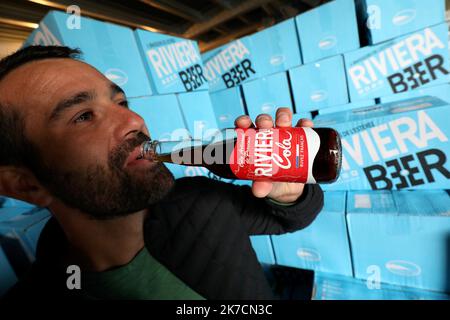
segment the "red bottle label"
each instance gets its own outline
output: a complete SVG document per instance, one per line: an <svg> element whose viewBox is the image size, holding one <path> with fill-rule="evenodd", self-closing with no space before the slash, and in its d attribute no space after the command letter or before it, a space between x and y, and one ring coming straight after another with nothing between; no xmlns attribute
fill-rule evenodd
<svg viewBox="0 0 450 320"><path fill-rule="evenodd" d="M263 180L297 182L316 182L312 176L312 163L319 147L320 141L318 135L310 128L289 127L289 128L251 129L236 129L237 137L236 144L230 159L230 165L231 169L236 176L241 179L252 180ZM313 154L309 154L308 149L308 141L316 142L314 147Z"/></svg>

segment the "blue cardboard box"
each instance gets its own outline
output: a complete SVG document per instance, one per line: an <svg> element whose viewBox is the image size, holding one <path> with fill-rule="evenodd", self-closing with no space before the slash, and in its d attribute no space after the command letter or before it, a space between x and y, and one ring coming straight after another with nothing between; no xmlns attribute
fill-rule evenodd
<svg viewBox="0 0 450 320"><path fill-rule="evenodd" d="M235 119L240 116L246 114L244 106L244 102L241 93L240 87L233 87L233 88L212 92L210 93L210 97L216 118L217 124L220 129L233 128Z"/></svg>
<svg viewBox="0 0 450 320"><path fill-rule="evenodd" d="M270 236L266 235L259 235L257 236L251 236L250 238L252 246L257 256L258 260L260 263L271 264L275 264L275 259L271 241Z"/></svg>
<svg viewBox="0 0 450 320"><path fill-rule="evenodd" d="M345 72L344 63L342 55L324 59L316 62L300 66L289 71L291 82L293 95L297 112L304 111L310 111L332 106L345 104L349 102Z"/></svg>
<svg viewBox="0 0 450 320"><path fill-rule="evenodd" d="M256 57L258 53L252 51L249 37L245 37L231 42L204 54L202 58L204 65L204 73L209 85L210 92L234 87L253 79L257 78L259 74L256 68Z"/></svg>
<svg viewBox="0 0 450 320"><path fill-rule="evenodd" d="M413 90L423 86L432 86L449 82L450 64L448 45L448 27L446 23L438 24L380 44L366 47L344 54L348 85L351 101L372 99Z"/></svg>
<svg viewBox="0 0 450 320"><path fill-rule="evenodd" d="M265 113L275 117L276 110L281 107L289 107L292 111L293 108L287 75L285 72L275 74L254 80L243 84L243 90L249 116L250 116L253 121L260 113Z"/></svg>
<svg viewBox="0 0 450 320"><path fill-rule="evenodd" d="M287 70L302 63L300 49L294 19L289 19L276 25L249 36L238 39L218 48L205 53L202 56L204 64L204 72L209 84L209 88L210 92L231 88L261 77Z"/></svg>
<svg viewBox="0 0 450 320"><path fill-rule="evenodd" d="M440 190L422 190L404 191L356 191L348 193L347 219L352 250L355 276L362 279L372 279L376 277L382 282L443 292L450 292L450 279L448 255L450 251L450 198L446 191Z"/></svg>
<svg viewBox="0 0 450 320"><path fill-rule="evenodd" d="M382 283L380 283L379 288L368 287L366 281L345 276L317 272L315 274L313 300L449 300L450 296L442 293L411 288Z"/></svg>
<svg viewBox="0 0 450 320"><path fill-rule="evenodd" d="M206 140L218 133L218 127L208 91L199 91L197 92L177 94L180 107L188 129L194 139L202 140L202 139Z"/></svg>
<svg viewBox="0 0 450 320"><path fill-rule="evenodd" d="M313 118L311 113L309 112L302 112L298 113L294 113L292 117L292 125L295 126L296 126L297 122L300 120L305 118L306 119L312 120Z"/></svg>
<svg viewBox="0 0 450 320"><path fill-rule="evenodd" d="M445 0L398 0L394 1L390 0L356 0L359 24L362 32L370 44L376 44L431 26L441 23L445 21Z"/></svg>
<svg viewBox="0 0 450 320"><path fill-rule="evenodd" d="M0 223L4 221L7 221L12 219L31 210L34 207L4 207L0 208Z"/></svg>
<svg viewBox="0 0 450 320"><path fill-rule="evenodd" d="M319 114L314 120L316 127L333 127L340 133L343 153L342 166L339 178L336 182L328 186L329 190L410 189L436 189L449 188L450 168L447 157L450 153L448 115L450 108L449 104L432 97L424 97L360 108L331 114Z"/></svg>
<svg viewBox="0 0 450 320"><path fill-rule="evenodd" d="M353 0L335 0L308 11L297 16L296 20L299 36L302 54L304 63L308 63L339 54L354 50L360 47L356 14Z"/></svg>
<svg viewBox="0 0 450 320"><path fill-rule="evenodd" d="M177 166L181 168L179 176L176 176L176 178L183 177L189 177L202 176L215 180L219 180L227 183L231 183L237 185L247 185L251 186L252 181L246 180L225 179L217 176L210 171L203 167L187 166Z"/></svg>
<svg viewBox="0 0 450 320"><path fill-rule="evenodd" d="M202 61L203 61L207 60L218 52L221 48L222 47L218 47L218 48L211 49L202 53L201 54Z"/></svg>
<svg viewBox="0 0 450 320"><path fill-rule="evenodd" d="M350 110L357 109L362 107L366 107L375 105L376 103L374 99L369 99L367 100L363 100L354 102L350 102L346 104L329 107L321 109L318 110L318 114L326 114L345 111Z"/></svg>
<svg viewBox="0 0 450 320"><path fill-rule="evenodd" d="M138 114L144 119L152 139L163 141L177 141L190 140L194 138L195 129L197 132L197 138L202 137L207 138L209 133L218 132L214 127L215 120L211 111L207 109L211 108L207 91L201 91L190 93L161 95L129 99L130 109ZM187 176L202 176L215 177L207 169L200 167L185 166L165 163L176 179ZM187 120L193 125L188 129L186 125ZM183 113L181 108L185 108L189 112ZM202 123L206 125L201 129Z"/></svg>
<svg viewBox="0 0 450 320"><path fill-rule="evenodd" d="M33 45L64 45L73 48L80 48L83 52L82 60L93 66L123 89L128 97L132 97L143 96L152 94L151 87L144 69L144 64L141 58L132 30L128 28L80 16L79 25L70 23L70 21L75 21L77 17L58 11L50 11L39 24L39 28L33 31L26 41L24 46Z"/></svg>
<svg viewBox="0 0 450 320"><path fill-rule="evenodd" d="M50 212L46 209L37 207L24 213L14 216L7 220L0 223L0 233L5 233L7 232L12 233L20 239L30 256L34 258L37 244L41 231L51 216Z"/></svg>
<svg viewBox="0 0 450 320"><path fill-rule="evenodd" d="M250 43L252 52L256 61L255 71L257 71L259 77L263 77L275 73L282 72L302 64L299 43L297 35L296 24L294 18L291 18L284 21L273 26L258 32L249 36Z"/></svg>
<svg viewBox="0 0 450 320"><path fill-rule="evenodd" d="M324 207L320 213L310 226L297 232L274 236L272 238L277 264L282 265L301 268L352 276L352 266L345 214L346 210L346 193L341 191L334 192L325 192L324 199Z"/></svg>
<svg viewBox="0 0 450 320"><path fill-rule="evenodd" d="M12 198L4 197L0 197L0 208L12 207L31 208L35 207L36 206L32 204L27 202Z"/></svg>
<svg viewBox="0 0 450 320"><path fill-rule="evenodd" d="M450 8L448 8L448 10L446 12L446 23L449 31L450 33ZM449 38L449 57L450 55L450 36Z"/></svg>
<svg viewBox="0 0 450 320"><path fill-rule="evenodd" d="M208 84L204 74L202 61L197 43L195 41L158 33L142 30L136 30L135 34L143 60L145 64L152 87L154 93L161 94L188 92L199 90L208 90Z"/></svg>
<svg viewBox="0 0 450 320"><path fill-rule="evenodd" d="M150 133L152 139L163 141L178 141L191 139L191 135L186 127L178 102L177 96L174 94L153 96L131 99L129 101L130 109L138 114L143 118ZM165 164L173 174L176 179L184 176L184 167L179 165L169 164Z"/></svg>
<svg viewBox="0 0 450 320"><path fill-rule="evenodd" d="M18 281L17 276L7 257L4 252L1 245L2 239L2 235L0 235L0 298Z"/></svg>
<svg viewBox="0 0 450 320"><path fill-rule="evenodd" d="M141 116L144 120L149 131L152 139L164 141L177 141L190 139L191 136L186 126L178 101L176 94L165 95L151 96L139 98L129 99L130 109Z"/></svg>
<svg viewBox="0 0 450 320"><path fill-rule="evenodd" d="M413 90L409 92L401 93L389 96L381 97L381 102L384 103L396 101L403 100L410 98L426 96L431 96L436 97L450 104L450 83L440 85L431 87L424 87Z"/></svg>

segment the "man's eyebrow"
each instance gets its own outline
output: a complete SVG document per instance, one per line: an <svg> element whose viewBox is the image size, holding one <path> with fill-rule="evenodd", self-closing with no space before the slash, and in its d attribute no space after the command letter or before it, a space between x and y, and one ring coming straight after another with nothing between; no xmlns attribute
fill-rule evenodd
<svg viewBox="0 0 450 320"><path fill-rule="evenodd" d="M62 113L71 108L77 105L85 102L94 100L95 94L93 91L84 91L76 94L68 98L61 100L56 106L51 113L49 120L52 121L56 119L61 116Z"/></svg>

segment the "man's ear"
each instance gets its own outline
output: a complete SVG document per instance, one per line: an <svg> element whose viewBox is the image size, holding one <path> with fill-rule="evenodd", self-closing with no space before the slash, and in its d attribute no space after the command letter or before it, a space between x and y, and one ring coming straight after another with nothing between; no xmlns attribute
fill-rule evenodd
<svg viewBox="0 0 450 320"><path fill-rule="evenodd" d="M25 168L10 166L0 167L0 194L34 204L41 207L45 207L49 206L53 199L51 195L46 188L42 186L31 171Z"/></svg>

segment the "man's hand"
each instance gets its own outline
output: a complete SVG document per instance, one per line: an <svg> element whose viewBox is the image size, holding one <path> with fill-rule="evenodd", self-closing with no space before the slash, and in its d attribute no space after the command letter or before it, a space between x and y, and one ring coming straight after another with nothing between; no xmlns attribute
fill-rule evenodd
<svg viewBox="0 0 450 320"><path fill-rule="evenodd" d="M303 194L304 184L300 183L275 182L265 181L254 181L252 185L252 191L255 196L260 198L264 197L268 197L276 201L286 203L294 202ZM292 127L292 111L288 108L278 108L276 114L275 127ZM272 128L274 124L272 117L266 114L259 114L255 122L257 128ZM255 127L252 122L249 116L241 116L236 119L235 123L236 127L246 129L246 128ZM312 121L307 119L302 119L295 125L299 127L313 127Z"/></svg>

